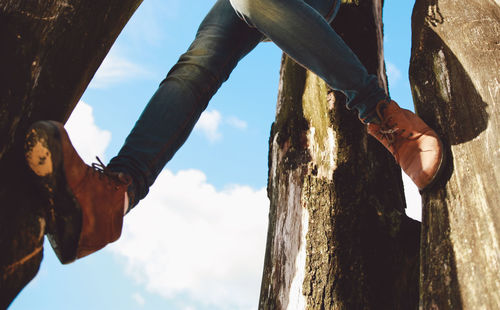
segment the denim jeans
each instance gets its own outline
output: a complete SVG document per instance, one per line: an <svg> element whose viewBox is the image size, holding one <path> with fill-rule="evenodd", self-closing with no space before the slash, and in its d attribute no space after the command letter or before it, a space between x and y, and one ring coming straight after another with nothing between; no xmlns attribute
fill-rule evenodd
<svg viewBox="0 0 500 310"><path fill-rule="evenodd" d="M336 14L340 5L340 0L218 0L202 22L199 28L194 41L169 72L147 105L118 155L112 159L108 166L111 170L125 172L133 178L133 184L129 190L133 205L146 196L149 188L163 168L185 141L213 95L228 77L239 61L261 41L269 39L295 60L319 76L331 87L344 93L347 98L347 107L358 111L360 118L364 118L374 108L378 101L387 98L384 90L379 87L376 77L368 74L365 68L351 50L328 24Z"/></svg>

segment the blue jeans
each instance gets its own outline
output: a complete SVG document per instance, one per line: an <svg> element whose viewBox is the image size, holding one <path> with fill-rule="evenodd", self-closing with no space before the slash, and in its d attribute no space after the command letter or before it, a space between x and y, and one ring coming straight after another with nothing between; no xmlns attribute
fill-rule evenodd
<svg viewBox="0 0 500 310"><path fill-rule="evenodd" d="M185 141L213 95L228 77L239 61L260 42L267 38L271 40L296 61L319 76L331 87L344 93L347 98L347 107L358 111L361 119L373 110L378 101L387 98L384 90L379 87L376 77L368 74L365 68L351 50L329 25L340 7L340 0L218 0L202 22L193 43L172 68L147 105L118 155L112 159L108 166L111 170L125 172L133 178L133 184L129 190L133 205L146 196L149 189L165 165Z"/></svg>

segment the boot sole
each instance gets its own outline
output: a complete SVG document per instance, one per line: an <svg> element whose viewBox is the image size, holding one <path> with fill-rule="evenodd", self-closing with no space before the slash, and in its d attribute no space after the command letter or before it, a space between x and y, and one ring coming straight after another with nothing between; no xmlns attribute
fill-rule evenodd
<svg viewBox="0 0 500 310"><path fill-rule="evenodd" d="M47 236L52 247L61 263L66 264L75 260L77 255L77 249L82 227L82 214L81 207L73 194L66 181L62 155L61 134L59 127L56 122L46 121L41 121L34 124L30 127L26 136L24 149L26 161L31 171L33 172L35 181L41 193L46 197L48 202L47 219Z"/></svg>

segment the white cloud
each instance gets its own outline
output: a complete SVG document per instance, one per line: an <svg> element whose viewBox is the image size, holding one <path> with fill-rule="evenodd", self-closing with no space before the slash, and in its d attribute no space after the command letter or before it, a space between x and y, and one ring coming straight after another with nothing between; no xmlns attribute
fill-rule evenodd
<svg viewBox="0 0 500 310"><path fill-rule="evenodd" d="M232 116L232 117L227 118L227 123L233 127L239 129L243 130L247 128L247 124L246 122L242 120L237 118L237 117Z"/></svg>
<svg viewBox="0 0 500 310"><path fill-rule="evenodd" d="M207 137L209 141L213 142L219 140L222 136L219 130L219 126L221 122L222 118L220 112L216 110L211 111L206 111L202 113L195 127L195 131L196 130L203 133Z"/></svg>
<svg viewBox="0 0 500 310"><path fill-rule="evenodd" d="M176 174L164 169L147 197L126 217L122 236L118 242L110 247L112 251L126 258L128 273L151 291L170 299L187 296L196 303L215 305L221 309L257 309L266 240L268 209L269 204L265 189L255 190L246 186L233 186L220 191L207 182L206 177L201 171L193 170L181 171Z"/></svg>
<svg viewBox="0 0 500 310"><path fill-rule="evenodd" d="M392 63L387 61L386 64L386 70L388 77L390 86L391 85L395 85L400 80L402 76L401 72L397 67L396 65Z"/></svg>
<svg viewBox="0 0 500 310"><path fill-rule="evenodd" d="M244 121L234 116L227 117L223 117L220 112L216 110L203 112L195 127L195 130L203 134L210 142L214 142L219 140L223 137L220 131L220 126L223 121L232 127L241 130L247 129L247 123Z"/></svg>
<svg viewBox="0 0 500 310"><path fill-rule="evenodd" d="M416 220L421 221L422 205L421 200L421 196L419 192L417 187L409 177L403 172L402 175L407 206L406 213L408 216Z"/></svg>
<svg viewBox="0 0 500 310"><path fill-rule="evenodd" d="M134 293L132 296L133 300L140 306L144 306L145 302L144 298L138 293Z"/></svg>
<svg viewBox="0 0 500 310"><path fill-rule="evenodd" d="M111 134L109 131L103 130L97 127L94 120L93 111L92 107L81 100L75 108L65 126L73 145L83 160L87 163L96 162L95 157L99 156L102 161L104 161L104 153L111 139Z"/></svg>
<svg viewBox="0 0 500 310"><path fill-rule="evenodd" d="M132 62L123 57L118 55L112 50L106 57L97 71L90 84L89 87L94 88L104 88L132 79L143 78L149 75L148 71L139 65Z"/></svg>

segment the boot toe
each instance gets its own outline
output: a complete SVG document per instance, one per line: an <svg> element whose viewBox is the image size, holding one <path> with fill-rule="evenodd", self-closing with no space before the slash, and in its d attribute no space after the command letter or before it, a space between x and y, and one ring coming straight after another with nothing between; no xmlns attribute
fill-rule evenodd
<svg viewBox="0 0 500 310"><path fill-rule="evenodd" d="M442 145L438 137L434 134L425 134L415 142L418 149L411 155L410 164L402 168L411 178L420 190L424 190L435 181L440 171L443 161L443 154Z"/></svg>

